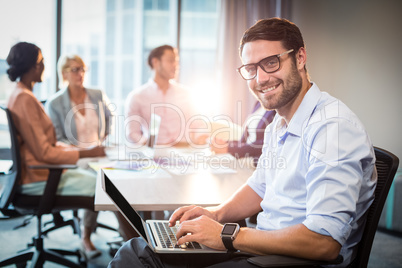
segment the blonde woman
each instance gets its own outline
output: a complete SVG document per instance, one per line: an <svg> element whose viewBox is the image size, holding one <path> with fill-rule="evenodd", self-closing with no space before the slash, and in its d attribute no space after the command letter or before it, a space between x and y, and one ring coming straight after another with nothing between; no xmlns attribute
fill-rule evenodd
<svg viewBox="0 0 402 268"><path fill-rule="evenodd" d="M85 73L87 68L82 58L76 55L61 57L58 62L58 70L60 81L61 90L49 99L46 103L46 110L54 125L56 131L57 141L81 148L86 148L96 146L102 143L106 136L110 133L112 117L113 115L109 107L109 100L101 90L85 88L83 84ZM115 213L119 223L119 231L123 238L126 240L137 235L123 216L119 213ZM84 240L83 246L85 251L90 253L86 255L94 255L90 252L97 252L95 246L88 240ZM96 223L97 214L93 213L91 221Z"/></svg>
<svg viewBox="0 0 402 268"><path fill-rule="evenodd" d="M89 147L100 144L106 137L110 133L112 113L109 107L109 100L101 90L85 88L83 84L85 75L87 68L82 58L76 55L60 57L58 67L61 90L48 100L46 104L46 110L55 127L58 141L81 147Z"/></svg>

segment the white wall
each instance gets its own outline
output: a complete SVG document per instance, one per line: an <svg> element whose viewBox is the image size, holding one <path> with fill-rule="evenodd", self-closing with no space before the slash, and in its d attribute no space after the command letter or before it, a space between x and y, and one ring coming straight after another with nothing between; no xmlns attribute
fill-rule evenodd
<svg viewBox="0 0 402 268"><path fill-rule="evenodd" d="M346 103L359 117L365 126L375 146L382 147L394 153L402 160L402 53L402 15L402 1L396 0L305 0L301 1L293 0L291 7L291 15L289 19L298 25L301 30L306 43L308 56L307 65L312 81L316 82L322 91L326 91Z"/></svg>

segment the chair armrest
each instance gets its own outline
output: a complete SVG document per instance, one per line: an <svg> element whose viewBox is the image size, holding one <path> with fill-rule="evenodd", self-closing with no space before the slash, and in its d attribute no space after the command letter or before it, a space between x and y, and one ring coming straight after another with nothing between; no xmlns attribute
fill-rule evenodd
<svg viewBox="0 0 402 268"><path fill-rule="evenodd" d="M66 164L60 165L53 165L45 164L43 165L33 165L29 166L29 168L34 169L66 169L74 169L78 167L77 165L70 165Z"/></svg>
<svg viewBox="0 0 402 268"><path fill-rule="evenodd" d="M50 213L54 205L56 199L56 195L61 176L64 169L77 168L77 165L50 165L44 164L46 165L37 165L29 166L29 168L34 169L49 169L49 173L43 195L41 197L38 209L38 215Z"/></svg>
<svg viewBox="0 0 402 268"><path fill-rule="evenodd" d="M323 261L311 260L293 257L288 256L276 255L265 255L263 256L259 256L248 258L248 262L253 264L259 267L308 267L324 265L339 264L343 262L343 258L340 254L335 260L329 261Z"/></svg>

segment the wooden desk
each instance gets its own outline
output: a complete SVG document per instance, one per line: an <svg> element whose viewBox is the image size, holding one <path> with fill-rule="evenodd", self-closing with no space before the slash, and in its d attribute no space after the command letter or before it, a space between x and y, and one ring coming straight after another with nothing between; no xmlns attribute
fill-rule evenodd
<svg viewBox="0 0 402 268"><path fill-rule="evenodd" d="M204 206L218 205L230 197L239 187L245 183L254 170L250 165L250 161L243 159L239 161L230 156L202 156L203 153L195 152L194 157L195 160L190 168L195 169L197 173L189 172L181 174L161 168L154 170L147 169L142 171L118 170L105 170L105 172L127 199L129 203L139 211L174 210L181 206L193 204ZM100 172L98 172L95 199L95 210L117 210L112 202L101 187ZM218 168L220 165L231 168L232 173L223 170ZM190 154L187 149L179 149L183 155ZM155 156L162 155L157 150Z"/></svg>

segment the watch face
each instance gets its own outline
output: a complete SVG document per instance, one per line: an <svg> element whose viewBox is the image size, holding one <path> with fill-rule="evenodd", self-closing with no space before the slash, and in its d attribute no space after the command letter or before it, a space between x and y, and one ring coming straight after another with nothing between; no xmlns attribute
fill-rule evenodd
<svg viewBox="0 0 402 268"><path fill-rule="evenodd" d="M222 235L231 235L235 232L237 225L233 224L226 224L223 229L222 231Z"/></svg>

